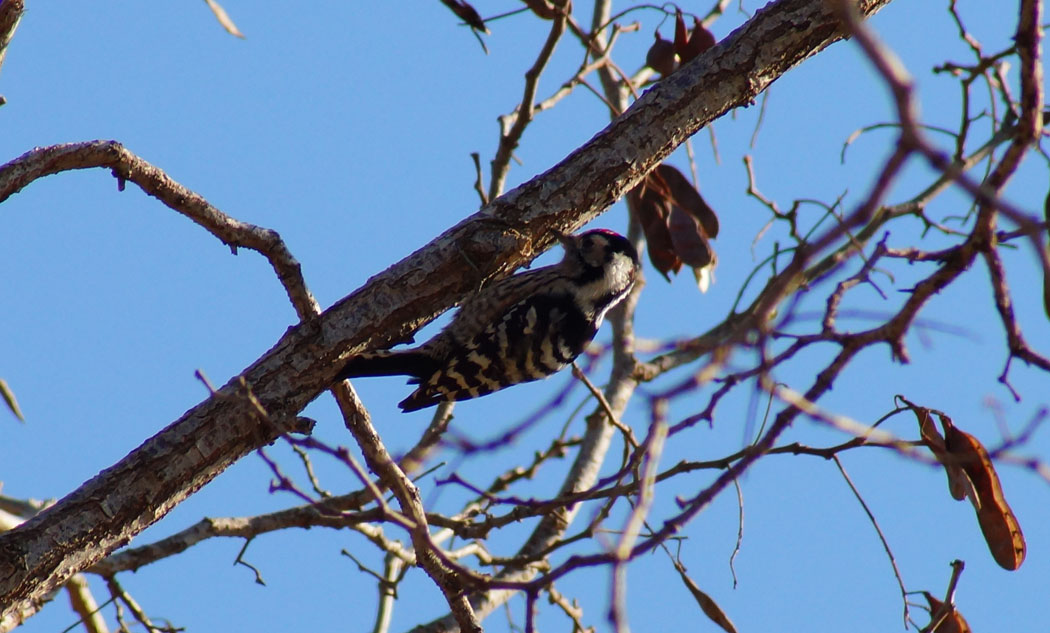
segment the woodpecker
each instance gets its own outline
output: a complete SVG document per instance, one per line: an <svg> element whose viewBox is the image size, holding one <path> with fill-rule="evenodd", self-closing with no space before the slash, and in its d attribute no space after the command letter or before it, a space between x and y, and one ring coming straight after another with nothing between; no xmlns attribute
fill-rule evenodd
<svg viewBox="0 0 1050 633"><path fill-rule="evenodd" d="M407 375L417 389L398 405L407 413L443 402L471 399L514 385L544 378L566 367L581 353L596 334L607 312L627 296L641 270L636 249L623 235L598 228L574 236L558 235L566 253L560 263L518 274L492 284L464 301L450 323L429 341L415 348L368 352L350 357L337 379L371 376Z"/></svg>

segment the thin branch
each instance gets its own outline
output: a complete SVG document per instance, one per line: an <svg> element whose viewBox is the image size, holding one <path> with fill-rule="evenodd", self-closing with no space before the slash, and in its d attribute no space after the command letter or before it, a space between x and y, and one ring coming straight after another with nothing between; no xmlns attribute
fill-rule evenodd
<svg viewBox="0 0 1050 633"><path fill-rule="evenodd" d="M609 619L618 633L625 633L629 630L627 626L626 563L631 559L633 547L644 524L652 504L657 468L667 434L667 424L658 423L653 426L646 442L638 498L631 513L627 517L618 543L614 551L615 559L613 564Z"/></svg>
<svg viewBox="0 0 1050 633"><path fill-rule="evenodd" d="M319 305L307 287L298 261L294 258L277 232L237 220L221 212L201 196L178 183L161 170L114 141L89 141L80 143L70 143L34 149L0 167L0 203L37 179L71 170L95 168L109 168L117 179L119 189L123 190L125 181L133 182L145 192L206 229L236 253L238 247L258 251L269 261L301 320L310 320L320 312Z"/></svg>
<svg viewBox="0 0 1050 633"><path fill-rule="evenodd" d="M117 603L123 603L131 612L133 617L145 628L148 633L152 633L163 630L154 625L148 616L142 608L114 577L110 577L106 579L107 587Z"/></svg>
<svg viewBox="0 0 1050 633"><path fill-rule="evenodd" d="M398 557L388 553L384 560L384 574L378 581L379 593L379 603L373 633L385 633L389 630L389 626L393 613L394 604L397 598L397 584L403 576L406 569L402 560Z"/></svg>
<svg viewBox="0 0 1050 633"><path fill-rule="evenodd" d="M834 454L832 458L842 476L867 515L883 546L893 570L901 595L904 606L903 617L906 628L909 621L909 608L907 600L907 592L893 553L885 536L874 515L844 468L838 456Z"/></svg>
<svg viewBox="0 0 1050 633"><path fill-rule="evenodd" d="M592 395L598 400L599 405L606 415L608 421L620 431L623 435L626 443L635 448L639 446L632 429L621 422L602 392L589 380L584 372L573 362L572 369L573 376L582 381Z"/></svg>
<svg viewBox="0 0 1050 633"><path fill-rule="evenodd" d="M341 406L345 424L359 446L370 469L380 477L397 498L402 512L413 524L410 533L418 563L435 582L444 595L462 632L482 632L478 617L466 596L463 570L452 565L431 538L426 514L418 488L390 456L371 422L371 418L349 383L345 381L336 387L349 406Z"/></svg>
<svg viewBox="0 0 1050 633"><path fill-rule="evenodd" d="M532 120L535 110L535 101L539 80L543 71L553 54L557 44L565 30L567 17L568 3L566 3L552 21L551 28L533 66L526 72L524 93L511 123L509 119L501 120L501 134L498 148L491 164L488 198L493 200L503 192L509 170L510 159L527 127Z"/></svg>
<svg viewBox="0 0 1050 633"><path fill-rule="evenodd" d="M86 633L109 633L109 629L91 590L86 577L82 574L76 574L66 582L65 588L69 595L70 604L73 611L78 615Z"/></svg>

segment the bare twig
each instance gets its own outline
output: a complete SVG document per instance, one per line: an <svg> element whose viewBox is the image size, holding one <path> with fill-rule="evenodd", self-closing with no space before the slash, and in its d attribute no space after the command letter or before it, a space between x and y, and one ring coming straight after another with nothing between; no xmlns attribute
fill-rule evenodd
<svg viewBox="0 0 1050 633"><path fill-rule="evenodd" d="M436 583L445 597L462 632L481 632L481 626L473 607L467 599L464 585L463 570L450 568L449 561L431 539L426 515L418 489L387 452L366 411L348 382L335 386L349 406L340 404L345 423L361 449L370 469L380 477L398 499L402 513L413 523L410 532L418 563Z"/></svg>
<svg viewBox="0 0 1050 633"><path fill-rule="evenodd" d="M379 605L377 611L375 626L373 628L373 633L384 633L388 631L393 612L394 603L397 598L397 585L404 573L405 569L404 562L395 555L388 553L384 560L384 574L379 580Z"/></svg>
<svg viewBox="0 0 1050 633"><path fill-rule="evenodd" d="M637 440L634 436L632 429L619 420L608 401L599 389L593 385L584 372L574 362L572 365L573 376L583 382L587 388L598 401L599 405L605 413L609 422L619 430L623 434L625 441L634 448L638 448L638 444Z"/></svg>
<svg viewBox="0 0 1050 633"><path fill-rule="evenodd" d="M646 443L638 498L622 529L620 538L614 551L615 557L612 574L613 579L610 602L609 619L618 633L628 632L626 608L626 576L627 564L632 556L632 550L651 507L657 467L667 433L667 424L656 424L652 429Z"/></svg>
<svg viewBox="0 0 1050 633"><path fill-rule="evenodd" d="M565 29L567 2L552 21L550 32L533 65L525 74L525 82L524 93L511 123L509 119L501 121L501 134L496 156L492 159L488 197L492 199L500 195L503 191L509 170L510 159L526 128L532 120L535 110L535 99L540 77Z"/></svg>
<svg viewBox="0 0 1050 633"><path fill-rule="evenodd" d="M907 600L907 591L891 548L877 520L860 493L845 470L838 456L834 454L832 458L845 481L862 507L875 530L882 544L891 565L901 593L902 601L904 605L903 616L905 627L907 627L909 620L909 606Z"/></svg>
<svg viewBox="0 0 1050 633"><path fill-rule="evenodd" d="M87 633L108 633L109 629L91 590L86 578L83 574L76 574L66 582L65 588L69 595L70 603L73 610L79 617Z"/></svg>
<svg viewBox="0 0 1050 633"><path fill-rule="evenodd" d="M131 611L133 617L145 628L148 633L165 630L155 626L141 607L113 576L106 579L107 585L111 594L114 598L115 602L122 603Z"/></svg>
<svg viewBox="0 0 1050 633"><path fill-rule="evenodd" d="M136 155L116 141L89 141L34 149L0 167L0 203L35 180L64 171L93 168L109 168L118 181L118 187L123 189L125 181L131 181L147 193L206 229L231 248L234 254L241 247L257 251L269 260L301 320L308 320L320 312L318 303L306 286L299 263L291 254L277 232L233 219L210 204L201 196L178 183L161 170Z"/></svg>

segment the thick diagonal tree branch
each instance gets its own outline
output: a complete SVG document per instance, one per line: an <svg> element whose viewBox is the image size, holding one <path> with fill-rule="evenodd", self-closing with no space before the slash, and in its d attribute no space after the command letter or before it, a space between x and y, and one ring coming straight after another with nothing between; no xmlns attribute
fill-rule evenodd
<svg viewBox="0 0 1050 633"><path fill-rule="evenodd" d="M695 131L734 107L745 105L785 71L842 36L822 0L783 0L774 2L721 43L647 92L622 117L549 171L510 192L436 238L433 242L375 277L315 319L291 329L262 357L208 398L122 459L25 524L0 536L0 621L40 600L76 572L86 568L125 543L248 452L275 439L281 431L268 421L284 425L331 384L344 357L349 353L401 340L484 282L506 274L530 260L553 242L552 228L570 232L601 213ZM240 378L268 415L262 420L245 395ZM865 15L874 12L889 0L866 0L858 7ZM17 166L0 167L1 183Z"/></svg>

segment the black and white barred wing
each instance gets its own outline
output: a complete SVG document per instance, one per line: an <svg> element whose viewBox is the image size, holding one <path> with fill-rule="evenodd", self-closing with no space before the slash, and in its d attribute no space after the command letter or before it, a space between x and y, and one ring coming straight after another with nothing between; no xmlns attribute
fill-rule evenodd
<svg viewBox="0 0 1050 633"><path fill-rule="evenodd" d="M597 332L594 323L586 318L570 295L560 293L527 296L509 309L502 312L502 317L490 323L478 333L466 340L459 341L449 354L445 365L420 380L418 389L399 405L405 411L412 411L448 400L464 400L488 394L511 385L544 378L564 368L580 354Z"/></svg>
<svg viewBox="0 0 1050 633"><path fill-rule="evenodd" d="M437 356L441 356L456 348L468 345L495 322L499 320L518 304L533 296L540 294L562 281L560 273L555 267L548 266L505 278L485 287L479 292L465 299L461 304L447 328L425 346L433 346Z"/></svg>

